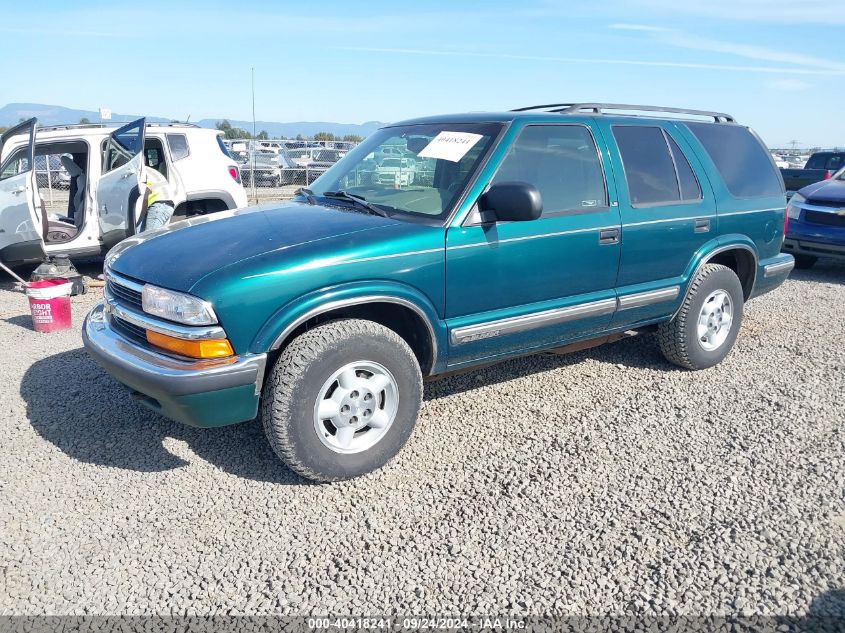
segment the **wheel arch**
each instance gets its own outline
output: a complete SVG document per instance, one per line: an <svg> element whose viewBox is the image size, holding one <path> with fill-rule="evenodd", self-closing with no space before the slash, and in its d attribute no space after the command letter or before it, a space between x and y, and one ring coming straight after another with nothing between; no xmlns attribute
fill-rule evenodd
<svg viewBox="0 0 845 633"><path fill-rule="evenodd" d="M685 296L689 289L690 285L704 265L711 263L725 265L737 274L743 289L743 294L746 301L751 298L756 280L758 269L758 254L753 244L742 240L735 240L727 243L723 242L712 244L696 259L691 264L691 271L687 278Z"/></svg>
<svg viewBox="0 0 845 633"><path fill-rule="evenodd" d="M424 376L433 373L441 360L441 352L444 348L445 330L430 302L410 289L403 289L400 293L397 289L380 286L364 292L357 288L318 292L302 298L278 311L263 327L256 338L253 349L266 349L271 355L277 355L292 340L302 332L321 323L338 318L359 318L377 322L394 331L408 343L418 360Z"/></svg>

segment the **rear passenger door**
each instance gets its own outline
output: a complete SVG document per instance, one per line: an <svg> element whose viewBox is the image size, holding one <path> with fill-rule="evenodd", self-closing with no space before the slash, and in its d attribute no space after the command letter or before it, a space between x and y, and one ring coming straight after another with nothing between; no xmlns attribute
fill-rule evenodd
<svg viewBox="0 0 845 633"><path fill-rule="evenodd" d="M610 153L619 192L618 200L622 227L622 252L617 289L619 296L619 310L614 319L614 326L633 325L671 314L677 308L685 271L695 252L718 235L715 203L711 189L700 164L683 136L672 123L663 125L650 121L626 120L622 123L599 122L609 144L615 145L618 150Z"/></svg>
<svg viewBox="0 0 845 633"><path fill-rule="evenodd" d="M543 214L537 221L486 222L473 210L460 226L450 226L447 235L446 275L446 316L450 331L449 366L550 345L607 328L616 307L615 286L619 260L619 211L610 205L600 154L590 128L581 124L528 124L517 130L509 150L489 183L523 181L537 187L543 199Z"/></svg>
<svg viewBox="0 0 845 633"><path fill-rule="evenodd" d="M140 118L114 131L106 142L102 159L102 176L97 183L96 194L101 237L107 247L117 243L129 235L134 234L136 214L143 176L144 161L145 119Z"/></svg>

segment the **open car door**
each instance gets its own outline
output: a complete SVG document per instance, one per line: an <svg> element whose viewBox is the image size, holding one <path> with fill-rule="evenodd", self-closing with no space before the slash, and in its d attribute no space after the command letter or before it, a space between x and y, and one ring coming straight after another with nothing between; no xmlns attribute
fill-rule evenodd
<svg viewBox="0 0 845 633"><path fill-rule="evenodd" d="M35 180L34 157L35 136L37 125L37 118L32 118L13 127L0 136L0 260L10 263L41 260L44 256L44 221L39 194Z"/></svg>
<svg viewBox="0 0 845 633"><path fill-rule="evenodd" d="M105 247L109 248L135 232L135 220L142 188L144 162L145 118L140 118L114 131L106 142L102 159L102 176L97 183L96 192L100 233Z"/></svg>

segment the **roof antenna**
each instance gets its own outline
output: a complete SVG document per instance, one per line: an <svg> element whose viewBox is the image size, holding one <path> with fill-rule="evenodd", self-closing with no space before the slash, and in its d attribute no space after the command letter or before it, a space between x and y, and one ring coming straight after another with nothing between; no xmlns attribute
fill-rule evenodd
<svg viewBox="0 0 845 633"><path fill-rule="evenodd" d="M190 121L190 119L191 115L189 114L185 122L185 123L189 123Z"/></svg>

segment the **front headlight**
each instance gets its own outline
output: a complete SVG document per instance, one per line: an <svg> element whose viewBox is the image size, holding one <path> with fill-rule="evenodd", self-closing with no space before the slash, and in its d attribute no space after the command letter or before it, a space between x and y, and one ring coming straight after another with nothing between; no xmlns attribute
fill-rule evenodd
<svg viewBox="0 0 845 633"><path fill-rule="evenodd" d="M800 215L801 208L795 205L805 202L805 197L798 193L795 193L790 199L787 206L787 214L790 219L798 219Z"/></svg>
<svg viewBox="0 0 845 633"><path fill-rule="evenodd" d="M217 323L217 318L210 304L204 300L182 293L156 287L148 284L144 286L142 293L142 306L145 313L172 321L188 325L212 325Z"/></svg>

